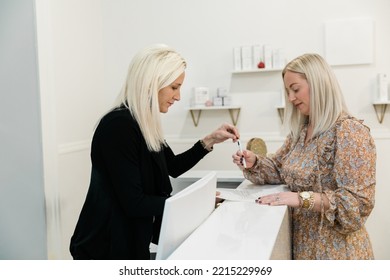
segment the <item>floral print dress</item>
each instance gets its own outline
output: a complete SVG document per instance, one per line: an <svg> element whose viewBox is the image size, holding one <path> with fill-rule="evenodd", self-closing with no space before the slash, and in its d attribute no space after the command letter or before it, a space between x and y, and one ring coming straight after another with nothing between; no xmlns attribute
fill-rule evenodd
<svg viewBox="0 0 390 280"><path fill-rule="evenodd" d="M293 192L310 191L317 192L328 198L331 207L325 211L321 204L322 212L317 212L305 209L291 208L292 218L293 259L314 259L318 260L329 259L333 260L340 259L374 259L371 243L365 227L365 223L374 206L375 198L376 149L368 128L355 118L344 114L338 120L332 128L305 144L307 125L303 126L298 140L294 142L290 135L282 146L271 158L265 157L259 157L258 161L252 168L244 170L245 178L256 184L286 184Z"/></svg>

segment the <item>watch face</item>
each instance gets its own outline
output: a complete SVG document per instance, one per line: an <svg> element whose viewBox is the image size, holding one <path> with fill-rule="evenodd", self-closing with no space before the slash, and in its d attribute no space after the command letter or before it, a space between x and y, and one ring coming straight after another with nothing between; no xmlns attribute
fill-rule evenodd
<svg viewBox="0 0 390 280"><path fill-rule="evenodd" d="M310 198L310 194L307 192L304 192L300 193L302 198L305 199L309 199Z"/></svg>

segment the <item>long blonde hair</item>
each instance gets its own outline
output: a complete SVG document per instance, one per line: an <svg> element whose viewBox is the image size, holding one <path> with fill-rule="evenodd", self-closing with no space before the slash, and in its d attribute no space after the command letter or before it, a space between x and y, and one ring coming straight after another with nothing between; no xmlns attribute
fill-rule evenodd
<svg viewBox="0 0 390 280"><path fill-rule="evenodd" d="M286 103L285 114L284 116L285 124L289 126L294 139L297 140L303 123L308 122L313 126L312 138L328 130L337 120L342 113L349 113L337 79L329 64L319 55L310 53L299 56L288 63L282 71L282 78L285 74L288 71L300 74L308 82L310 90L310 116L306 116L300 113L298 109L289 102ZM287 89L285 89L285 96L288 97Z"/></svg>
<svg viewBox="0 0 390 280"><path fill-rule="evenodd" d="M138 123L146 142L147 146L150 151L160 151L165 142L161 124L158 96L159 91L173 82L185 71L186 65L185 61L174 49L162 44L158 44L147 47L136 54L130 63L126 80L116 102L116 106L125 105L129 110Z"/></svg>

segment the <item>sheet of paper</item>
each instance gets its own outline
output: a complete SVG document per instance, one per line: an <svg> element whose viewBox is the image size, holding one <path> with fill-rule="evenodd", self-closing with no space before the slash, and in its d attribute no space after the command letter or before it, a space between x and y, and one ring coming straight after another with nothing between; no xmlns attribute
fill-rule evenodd
<svg viewBox="0 0 390 280"><path fill-rule="evenodd" d="M231 201L248 201L255 202L255 201L260 195L261 191L257 189L258 190L252 189L235 189L221 188L217 188L217 192L219 192L219 196L218 194L217 197L223 199Z"/></svg>

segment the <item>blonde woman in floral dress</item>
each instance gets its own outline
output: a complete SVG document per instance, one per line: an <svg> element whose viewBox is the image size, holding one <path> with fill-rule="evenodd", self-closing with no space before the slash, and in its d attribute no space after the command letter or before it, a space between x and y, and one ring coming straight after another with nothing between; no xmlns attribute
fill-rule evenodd
<svg viewBox="0 0 390 280"><path fill-rule="evenodd" d="M233 160L243 171L245 178L256 184L286 184L291 191L264 196L257 199L256 203L274 206L287 204L292 210L292 227L293 259L333 259L374 259L370 238L364 225L374 206L375 189L376 157L375 145L368 127L348 113L338 82L330 67L322 57L316 54L305 54L289 62L282 72L287 100L284 122L290 126L291 132L280 149L271 157L258 156L247 150L233 154ZM241 164L245 157L247 169Z"/></svg>

